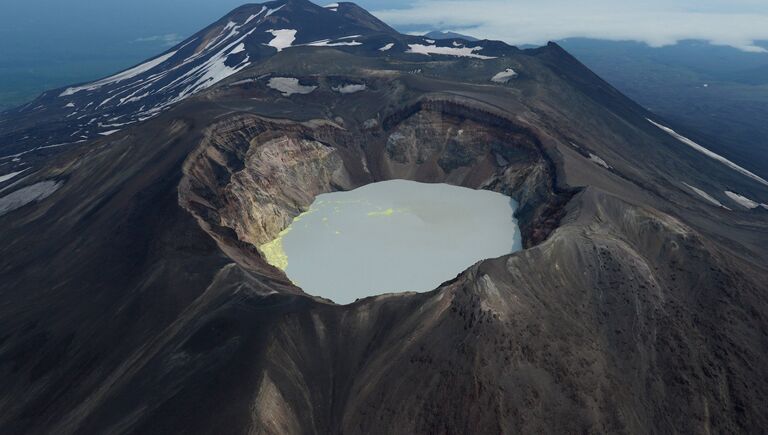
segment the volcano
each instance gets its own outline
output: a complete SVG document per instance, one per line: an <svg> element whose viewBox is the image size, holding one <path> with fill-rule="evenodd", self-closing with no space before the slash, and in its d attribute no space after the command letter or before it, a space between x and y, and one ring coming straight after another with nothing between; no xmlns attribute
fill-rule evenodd
<svg viewBox="0 0 768 435"><path fill-rule="evenodd" d="M111 77L46 92L33 102L0 115L0 427L2 433L574 433L760 432L768 423L768 182L676 132L675 127L622 95L554 43L525 51L500 42L402 35L351 2L321 6L302 0L280 0L239 8L165 53ZM266 261L259 247L272 240L321 195L394 179L446 184L501 193L514 199L523 250L476 263L429 292L376 295L343 306L308 294Z"/></svg>

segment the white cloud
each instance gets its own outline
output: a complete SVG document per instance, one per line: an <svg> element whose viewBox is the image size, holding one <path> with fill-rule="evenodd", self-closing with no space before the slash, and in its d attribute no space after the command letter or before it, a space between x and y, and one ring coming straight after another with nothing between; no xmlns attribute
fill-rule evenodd
<svg viewBox="0 0 768 435"><path fill-rule="evenodd" d="M157 35L135 39L133 42L156 42L160 43L165 46L172 46L177 44L183 40L183 37L175 33L170 33L172 34Z"/></svg>
<svg viewBox="0 0 768 435"><path fill-rule="evenodd" d="M768 0L648 0L642 1L592 0L586 3L569 0L418 0L409 6L399 9L386 9L374 11L375 16L394 26L431 27L447 30L462 31L476 37L502 40L514 45L535 44L572 37L585 37L614 40L636 40L655 46L669 45L685 39L699 39L709 41L713 44L731 46L747 51L767 51L756 45L755 41L768 40Z"/></svg>

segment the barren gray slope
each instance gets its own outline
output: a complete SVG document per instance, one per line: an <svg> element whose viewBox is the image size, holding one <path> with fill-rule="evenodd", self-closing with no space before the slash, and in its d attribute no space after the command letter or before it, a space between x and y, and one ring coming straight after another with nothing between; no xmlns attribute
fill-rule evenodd
<svg viewBox="0 0 768 435"><path fill-rule="evenodd" d="M417 57L367 58L332 49L287 50L145 123L69 151L11 189L51 179L64 184L49 197L0 217L0 297L0 426L8 433L253 433L758 432L765 426L768 384L766 212L726 203L725 189L763 200L767 188L692 149L646 121L649 116L553 45L492 60ZM519 218L526 250L478 264L428 294L382 295L342 307L307 296L262 259L254 247L283 229L317 194L394 178L444 182L505 192L520 202ZM269 77L293 77L316 90L286 97L268 86ZM507 85L494 84L489 78L510 67L520 75ZM366 83L366 91L343 95L333 89L343 83ZM716 207L682 183L705 190L731 208Z"/></svg>

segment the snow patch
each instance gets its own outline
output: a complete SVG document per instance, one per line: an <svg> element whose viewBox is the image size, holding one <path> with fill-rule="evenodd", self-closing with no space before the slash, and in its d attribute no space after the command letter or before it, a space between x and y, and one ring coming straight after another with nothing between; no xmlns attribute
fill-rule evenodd
<svg viewBox="0 0 768 435"><path fill-rule="evenodd" d="M65 108L73 108L75 107L74 103L70 102L63 107Z"/></svg>
<svg viewBox="0 0 768 435"><path fill-rule="evenodd" d="M115 130L110 130L102 132L97 133L102 136L108 136L120 131L120 129L113 129Z"/></svg>
<svg viewBox="0 0 768 435"><path fill-rule="evenodd" d="M98 127L103 128L110 128L121 127L135 123L137 121L128 121L126 122L120 123L104 124L100 123L99 122Z"/></svg>
<svg viewBox="0 0 768 435"><path fill-rule="evenodd" d="M704 191L700 189L686 183L682 183L687 187L702 198L714 205L727 209L729 208L726 207L719 201Z"/></svg>
<svg viewBox="0 0 768 435"><path fill-rule="evenodd" d="M589 153L589 160L607 169L611 169L611 166L607 164L605 160L604 160L600 157L592 153Z"/></svg>
<svg viewBox="0 0 768 435"><path fill-rule="evenodd" d="M21 160L19 157L39 150L44 149L58 147L73 144L84 142L86 140L82 140L74 142L62 143L50 145L40 146L12 155L0 156L0 160L10 159L14 162L17 162ZM80 137L85 137L84 135Z"/></svg>
<svg viewBox="0 0 768 435"><path fill-rule="evenodd" d="M266 6L262 6L262 9L256 14L249 16L249 17L243 24L243 26L247 25L250 22L256 18L260 15L266 10L267 10Z"/></svg>
<svg viewBox="0 0 768 435"><path fill-rule="evenodd" d="M21 171L9 173L10 174L1 175L0 178L0 183L4 182L13 178L29 169L30 168L28 168Z"/></svg>
<svg viewBox="0 0 768 435"><path fill-rule="evenodd" d="M247 78L249 79L245 79L234 82L229 84L230 87L238 86L250 83L256 82L257 80L253 78Z"/></svg>
<svg viewBox="0 0 768 435"><path fill-rule="evenodd" d="M240 43L240 44L231 51L230 50L230 55L239 53L245 51L245 45L244 43Z"/></svg>
<svg viewBox="0 0 768 435"><path fill-rule="evenodd" d="M282 93L283 96L289 96L295 94L308 94L315 90L318 86L305 86L300 84L298 78L278 77L272 77L268 82L267 86Z"/></svg>
<svg viewBox="0 0 768 435"><path fill-rule="evenodd" d="M394 43L389 43L384 46L380 48L379 47L379 51L387 51L393 48L394 47Z"/></svg>
<svg viewBox="0 0 768 435"><path fill-rule="evenodd" d="M335 87L331 87L333 91L338 92L342 94L351 94L357 92L363 91L367 89L367 86L364 84L346 84Z"/></svg>
<svg viewBox="0 0 768 435"><path fill-rule="evenodd" d="M337 3L332 3L325 6L323 7L330 10L334 12L337 12L338 10L339 4Z"/></svg>
<svg viewBox="0 0 768 435"><path fill-rule="evenodd" d="M350 42L331 42L330 43L331 39L326 39L322 40L316 41L306 44L307 46L322 47L348 46L358 46L363 44L354 40ZM344 39L343 37L338 39Z"/></svg>
<svg viewBox="0 0 768 435"><path fill-rule="evenodd" d="M508 67L505 71L498 73L491 78L491 81L497 83L506 83L510 80L516 78L519 74L512 69Z"/></svg>
<svg viewBox="0 0 768 435"><path fill-rule="evenodd" d="M41 146L34 149L36 150L47 149L52 148L56 148L69 145L85 142L87 140L83 139L78 141L65 143L60 143L49 145Z"/></svg>
<svg viewBox="0 0 768 435"><path fill-rule="evenodd" d="M405 53L411 53L427 55L435 54L462 57L471 57L485 60L490 59L494 59L494 57L477 54L474 52L482 50L482 47L440 47L431 45L413 44L409 44L409 50Z"/></svg>
<svg viewBox="0 0 768 435"><path fill-rule="evenodd" d="M366 129L371 129L377 127L379 124L377 119L371 118L369 119L368 119L363 123L363 127ZM365 158L364 156L363 159Z"/></svg>
<svg viewBox="0 0 768 435"><path fill-rule="evenodd" d="M142 94L137 96L130 95L129 97L121 98L120 103L117 105L120 105L132 102L140 101L140 100L149 96L149 92L146 92Z"/></svg>
<svg viewBox="0 0 768 435"><path fill-rule="evenodd" d="M85 90L92 91L100 88L106 85L119 82L126 80L153 69L154 68L163 63L175 55L178 51L174 51L158 57L142 64L117 74L89 84L77 87L72 87L67 89L58 96L62 97L72 95L80 91Z"/></svg>
<svg viewBox="0 0 768 435"><path fill-rule="evenodd" d="M196 80L185 88L174 98L158 106L139 114L139 120L142 121L155 116L172 104L182 100L195 93L207 88L236 73L250 65L250 60L248 56L238 65L233 67L227 66L225 62L232 49L236 47L246 38L257 29L255 27L248 32L222 49L203 63L197 66L161 89L157 92L163 92L166 88L186 83L192 79ZM149 115L143 117L140 115Z"/></svg>
<svg viewBox="0 0 768 435"><path fill-rule="evenodd" d="M761 206L761 204L746 197L737 193L730 191L723 192L731 199L738 204L746 208L750 209L754 209Z"/></svg>
<svg viewBox="0 0 768 435"><path fill-rule="evenodd" d="M187 63L196 59L208 52L208 50L212 49L218 46L223 42L234 36L238 33L239 27L234 21L229 21L222 29L217 36L209 41L203 49L197 54L185 59L184 63Z"/></svg>
<svg viewBox="0 0 768 435"><path fill-rule="evenodd" d="M282 5L274 9L269 9L265 15L265 18L268 17L282 9L285 5L285 4Z"/></svg>
<svg viewBox="0 0 768 435"><path fill-rule="evenodd" d="M691 140L679 134L670 128L657 123L649 119L646 119L652 124L674 137L685 144L691 147L707 156L720 162L734 170L764 185L768 186L768 181L747 170L725 158L713 152Z"/></svg>
<svg viewBox="0 0 768 435"><path fill-rule="evenodd" d="M295 41L295 36L298 30L290 29L283 29L279 30L267 30L266 33L270 33L275 37L266 45L276 48L278 52L279 52L286 48L291 47L293 42Z"/></svg>
<svg viewBox="0 0 768 435"><path fill-rule="evenodd" d="M63 184L62 182L50 181L43 181L22 188L12 192L7 195L0 198L0 216L15 210L33 202L38 202L48 197L58 190Z"/></svg>

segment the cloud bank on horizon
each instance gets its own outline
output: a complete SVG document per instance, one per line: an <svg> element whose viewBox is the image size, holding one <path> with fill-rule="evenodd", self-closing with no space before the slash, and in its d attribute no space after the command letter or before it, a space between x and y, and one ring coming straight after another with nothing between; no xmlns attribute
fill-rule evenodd
<svg viewBox="0 0 768 435"><path fill-rule="evenodd" d="M686 39L706 40L715 45L725 45L752 52L768 52L765 48L758 46L755 41L768 41L768 0L648 0L642 1L591 0L587 2L576 2L572 0L417 0L395 8L373 9L374 15L396 27L427 31L436 29L463 32L476 37L501 40L514 45L531 44L542 44L548 41L579 37L614 40L636 40L655 47L670 45Z"/></svg>

